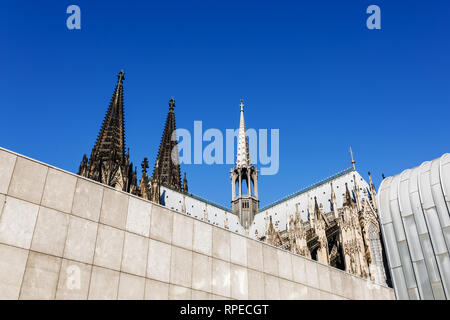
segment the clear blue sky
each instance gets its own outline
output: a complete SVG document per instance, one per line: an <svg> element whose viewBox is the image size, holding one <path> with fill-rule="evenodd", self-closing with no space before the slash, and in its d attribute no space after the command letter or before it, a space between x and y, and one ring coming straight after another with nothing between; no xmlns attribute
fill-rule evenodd
<svg viewBox="0 0 450 320"><path fill-rule="evenodd" d="M0 146L75 173L84 153L90 153L112 94L119 70L125 69L124 91L127 145L131 150L132 161L138 165L146 155L153 167L171 95L175 97L177 126L192 130L194 120L203 120L203 128L236 128L239 122L239 98L245 99L247 128L280 128L280 169L277 175L259 177L259 192L262 206L350 166L348 147L353 146L359 172L364 176L371 171L378 186L383 172L387 176L449 152L450 60L450 1L263 1L91 1L2 1L0 5L1 67L1 105ZM190 191L227 207L231 196L229 173L230 165L192 165L181 168L188 173ZM381 6L382 30L367 30L365 10L371 3ZM79 5L82 13L81 30L71 31L66 28L66 7L71 4Z"/></svg>

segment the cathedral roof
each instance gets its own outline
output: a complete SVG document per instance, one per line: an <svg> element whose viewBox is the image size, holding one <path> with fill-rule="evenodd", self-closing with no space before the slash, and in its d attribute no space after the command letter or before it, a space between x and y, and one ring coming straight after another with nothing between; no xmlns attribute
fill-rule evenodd
<svg viewBox="0 0 450 320"><path fill-rule="evenodd" d="M256 230L259 235L265 234L265 220L266 216L272 216L274 223L281 231L287 228L290 215L294 215L297 211L301 216L303 221L307 221L314 213L314 197L316 197L320 210L324 215L328 222L332 217L328 214L332 209L332 194L331 189L335 192L337 208L341 208L345 202L346 190L346 183L353 192L355 178L362 198L365 198L368 193L369 185L353 167L351 167L305 188L263 208L257 213L250 229L250 235L254 235ZM330 188L331 181L333 186Z"/></svg>
<svg viewBox="0 0 450 320"><path fill-rule="evenodd" d="M316 197L320 209L328 223L331 223L334 218L330 208L331 192L330 183L333 182L333 188L336 198L338 208L342 207L345 199L345 182L351 188L353 187L354 175L361 190L368 188L369 186L356 170L349 168L316 183L276 202L258 211L253 224L250 229L249 235L253 237L256 230L259 236L265 235L265 220L266 214L273 217L274 223L280 232L286 229L286 225L290 214L295 214L297 203L299 212L303 220L307 220L308 210L313 210L314 197ZM181 211L184 196L185 198L187 211L193 215L198 212L202 212L205 205L207 205L209 210L208 219L212 224L224 227L224 218L228 215L230 229L240 233L244 233L243 227L239 224L238 219L228 208L192 194L184 194L169 187L162 186L162 193L166 206L175 210ZM308 198L311 204L311 209L308 209Z"/></svg>
<svg viewBox="0 0 450 320"><path fill-rule="evenodd" d="M260 209L259 212L264 211L279 204L295 197L301 194L305 193L318 187L334 180L342 176L354 171L353 167L350 167L329 177L319 181L292 194L274 202L274 203L268 205Z"/></svg>

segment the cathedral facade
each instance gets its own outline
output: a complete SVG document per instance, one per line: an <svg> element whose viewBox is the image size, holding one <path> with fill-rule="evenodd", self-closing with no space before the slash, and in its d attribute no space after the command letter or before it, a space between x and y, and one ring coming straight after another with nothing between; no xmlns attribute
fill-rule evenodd
<svg viewBox="0 0 450 320"><path fill-rule="evenodd" d="M172 209L235 232L246 235L292 252L373 281L380 284L386 284L387 276L376 199L376 190L369 173L369 184L365 181L355 168L355 163L352 158L352 167L291 195L264 208L260 208L258 194L258 169L251 164L244 115L244 105L242 99L240 105L240 116L236 163L230 171L231 189L231 209L216 204L189 193L185 172L182 182L176 139L172 136L176 129L175 118L175 101L172 97L169 102L169 109L154 167L152 176L148 176L149 163L146 157L141 164L141 180L137 180L137 170L130 161L130 152L125 150L125 138L123 92L124 73L121 71L109 106L98 137L89 157L83 156L78 174L121 190L134 194Z"/></svg>

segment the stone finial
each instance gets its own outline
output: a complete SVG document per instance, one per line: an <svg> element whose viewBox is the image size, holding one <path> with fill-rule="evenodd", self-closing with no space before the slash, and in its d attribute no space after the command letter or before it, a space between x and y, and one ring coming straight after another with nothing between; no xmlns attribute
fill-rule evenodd
<svg viewBox="0 0 450 320"><path fill-rule="evenodd" d="M174 109L175 105L175 100L172 96L171 99L169 101L169 110L172 111Z"/></svg>
<svg viewBox="0 0 450 320"><path fill-rule="evenodd" d="M123 80L125 80L124 73L124 72L125 71L121 70L118 75L118 83L121 84L122 84Z"/></svg>

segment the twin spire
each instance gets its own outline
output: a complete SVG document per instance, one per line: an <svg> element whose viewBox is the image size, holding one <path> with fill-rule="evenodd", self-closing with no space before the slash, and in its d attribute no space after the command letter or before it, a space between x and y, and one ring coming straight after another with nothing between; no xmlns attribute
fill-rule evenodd
<svg viewBox="0 0 450 320"><path fill-rule="evenodd" d="M129 152L125 151L124 105L123 100L123 82L125 79L124 72L122 69L117 76L117 82L108 108L95 144L91 152L90 158L84 155L79 169L78 174L111 186L131 193L138 194L142 188L137 186L137 174L129 160ZM178 155L177 143L176 139L172 141L172 135L176 130L174 109L175 105L175 101L173 97L169 100L169 109L154 170L152 179L173 189L187 192L187 180L185 175L182 185ZM142 173L147 185L149 182L147 172L149 159L145 158L142 164Z"/></svg>

